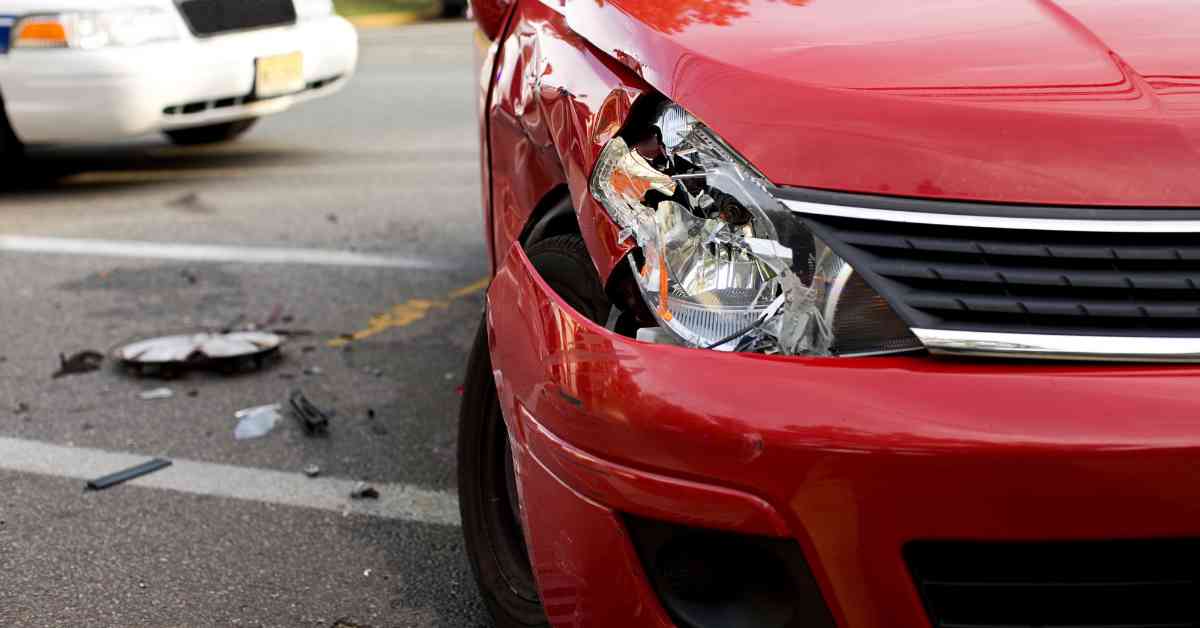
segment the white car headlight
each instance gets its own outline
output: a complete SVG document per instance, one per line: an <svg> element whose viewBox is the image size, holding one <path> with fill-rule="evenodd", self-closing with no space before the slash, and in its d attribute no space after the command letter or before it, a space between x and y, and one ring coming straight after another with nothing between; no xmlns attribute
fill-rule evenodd
<svg viewBox="0 0 1200 628"><path fill-rule="evenodd" d="M73 12L31 16L20 20L13 31L12 48L67 48L92 49L110 46L134 46L155 42L179 39L178 15L163 7L135 7L109 10Z"/></svg>
<svg viewBox="0 0 1200 628"><path fill-rule="evenodd" d="M300 19L326 17L334 13L334 5L332 0L295 0L295 6L297 15Z"/></svg>
<svg viewBox="0 0 1200 628"><path fill-rule="evenodd" d="M709 349L801 355L864 355L921 349L921 345L881 297L856 275L851 267L770 194L762 176L708 128L676 104L662 105L648 128L627 130L606 145L594 170L590 191L620 226L623 238L634 237L639 247L630 257L638 286L659 324L687 345Z"/></svg>

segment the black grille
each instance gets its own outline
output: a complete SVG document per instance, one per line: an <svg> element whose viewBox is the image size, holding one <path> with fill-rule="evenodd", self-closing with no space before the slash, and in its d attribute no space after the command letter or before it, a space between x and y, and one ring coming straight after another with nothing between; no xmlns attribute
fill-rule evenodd
<svg viewBox="0 0 1200 628"><path fill-rule="evenodd" d="M1042 543L919 542L906 546L905 555L934 627L938 628L1059 627L1086 628L1179 628L1200 626L1200 540L1156 540Z"/></svg>
<svg viewBox="0 0 1200 628"><path fill-rule="evenodd" d="M182 0L178 4L192 32L199 36L209 36L218 34L273 26L295 24L297 16L292 0Z"/></svg>
<svg viewBox="0 0 1200 628"><path fill-rule="evenodd" d="M1139 234L1043 231L930 225L809 216L810 226L891 302L897 313L912 327L969 331L1114 336L1161 336L1200 337L1200 234Z"/></svg>

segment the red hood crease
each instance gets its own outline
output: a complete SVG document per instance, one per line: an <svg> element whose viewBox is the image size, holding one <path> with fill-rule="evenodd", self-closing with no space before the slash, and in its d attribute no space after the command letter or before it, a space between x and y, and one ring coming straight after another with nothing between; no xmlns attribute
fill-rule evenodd
<svg viewBox="0 0 1200 628"><path fill-rule="evenodd" d="M1200 4L1166 0L915 0L881 3L876 0L542 0L564 12L571 28L707 123L776 184L875 194L1033 204L1200 207L1200 28Z"/></svg>

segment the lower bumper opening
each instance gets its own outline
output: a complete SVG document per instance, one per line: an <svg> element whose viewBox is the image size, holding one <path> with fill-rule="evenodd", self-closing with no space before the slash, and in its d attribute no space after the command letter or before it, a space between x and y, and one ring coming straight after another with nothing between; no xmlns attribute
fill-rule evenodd
<svg viewBox="0 0 1200 628"><path fill-rule="evenodd" d="M664 608L680 628L832 628L835 624L800 548L795 541L706 530L626 516L625 521L648 577Z"/></svg>
<svg viewBox="0 0 1200 628"><path fill-rule="evenodd" d="M905 556L935 627L1062 627L1121 628L1132 627L1177 628L1200 626L1200 539L1164 539L1160 540L1015 543L949 542L915 542L905 547Z"/></svg>
<svg viewBox="0 0 1200 628"><path fill-rule="evenodd" d="M188 115L239 106L271 99L259 99L251 96L230 97L211 100L191 102L167 106L163 109L163 113L168 116ZM342 79L344 75L337 75L307 82L303 90L295 93L276 97L280 98L322 89L335 83Z"/></svg>

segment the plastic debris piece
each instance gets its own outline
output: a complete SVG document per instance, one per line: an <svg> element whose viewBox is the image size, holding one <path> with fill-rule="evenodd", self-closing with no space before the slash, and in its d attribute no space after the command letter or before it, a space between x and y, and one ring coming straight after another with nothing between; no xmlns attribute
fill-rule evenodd
<svg viewBox="0 0 1200 628"><path fill-rule="evenodd" d="M239 421L235 429L234 435L236 440L247 440L261 437L271 432L281 419L282 410L281 404L273 404L258 406L241 410L234 414Z"/></svg>
<svg viewBox="0 0 1200 628"><path fill-rule="evenodd" d="M297 418L306 434L310 436L327 434L332 413L324 410L312 403L304 394L302 390L296 389L289 394L288 402L293 415Z"/></svg>
<svg viewBox="0 0 1200 628"><path fill-rule="evenodd" d="M172 465L172 461L159 458L128 469L87 482L85 490L99 491L163 469Z"/></svg>
<svg viewBox="0 0 1200 628"><path fill-rule="evenodd" d="M358 482L352 490L350 495L352 499L379 499L380 495L377 489L376 489L365 482Z"/></svg>
<svg viewBox="0 0 1200 628"><path fill-rule="evenodd" d="M283 338L275 334L263 332L235 332L231 333L200 333L172 335L135 342L118 348L115 352L115 357L127 363L152 364L186 363L206 360L221 360L261 356L276 351L283 342Z"/></svg>
<svg viewBox="0 0 1200 628"><path fill-rule="evenodd" d="M320 375L324 373L322 368L315 366L310 367L306 367L302 371L304 375L313 376Z"/></svg>
<svg viewBox="0 0 1200 628"><path fill-rule="evenodd" d="M174 396L174 391L169 388L163 387L140 392L139 397L143 400L158 400L169 399Z"/></svg>
<svg viewBox="0 0 1200 628"><path fill-rule="evenodd" d="M66 376L86 373L98 370L103 363L104 357L102 353L92 350L85 350L74 354L68 357L60 353L60 368L51 376L56 379Z"/></svg>
<svg viewBox="0 0 1200 628"><path fill-rule="evenodd" d="M305 475L311 478L314 478L319 476L321 472L321 469L318 465L312 464L305 467L303 471Z"/></svg>
<svg viewBox="0 0 1200 628"><path fill-rule="evenodd" d="M259 328L267 328L279 322L283 314L283 305L276 303L273 307L268 316L264 321L259 324Z"/></svg>

